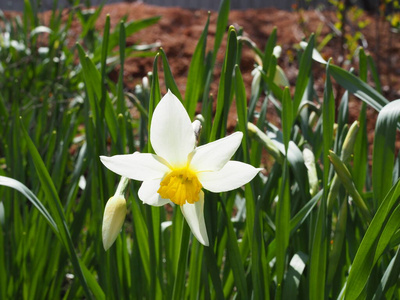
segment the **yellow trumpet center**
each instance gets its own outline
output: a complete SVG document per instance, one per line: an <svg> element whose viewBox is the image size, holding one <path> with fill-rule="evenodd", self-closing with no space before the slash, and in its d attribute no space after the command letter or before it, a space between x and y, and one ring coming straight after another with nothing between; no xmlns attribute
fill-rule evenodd
<svg viewBox="0 0 400 300"><path fill-rule="evenodd" d="M192 204L199 200L199 194L201 190L202 186L198 179L196 174L191 170L187 168L183 168L174 170L165 176L165 178L160 182L160 187L157 191L161 197L165 199L169 199L173 202L178 205L183 205L186 201Z"/></svg>

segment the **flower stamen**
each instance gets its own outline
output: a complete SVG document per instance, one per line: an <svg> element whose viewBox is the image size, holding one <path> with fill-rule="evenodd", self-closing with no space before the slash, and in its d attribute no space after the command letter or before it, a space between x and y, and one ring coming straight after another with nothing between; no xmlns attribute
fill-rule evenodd
<svg viewBox="0 0 400 300"><path fill-rule="evenodd" d="M201 190L202 186L195 173L191 170L187 168L183 168L174 170L165 176L165 178L160 182L160 187L157 191L161 197L165 199L169 199L173 202L178 205L183 205L187 202L193 204L199 200L199 194Z"/></svg>

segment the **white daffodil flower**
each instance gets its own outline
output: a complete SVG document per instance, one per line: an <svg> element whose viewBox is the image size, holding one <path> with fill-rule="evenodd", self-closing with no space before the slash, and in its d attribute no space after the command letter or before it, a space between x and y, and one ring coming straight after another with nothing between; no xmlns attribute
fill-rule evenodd
<svg viewBox="0 0 400 300"><path fill-rule="evenodd" d="M139 197L145 204L160 206L172 202L179 206L192 232L199 242L206 246L209 244L203 212L204 206L204 195L203 188L216 193L228 191L238 188L252 180L260 170L248 164L236 161L229 161L240 145L243 134L239 132L202 146L196 147L196 136L190 119L184 107L174 94L169 91L161 100L154 111L150 129L150 141L156 154L134 152L136 153L125 155L118 155L110 157L101 156L101 161L107 168L120 175L143 182L138 192Z"/></svg>

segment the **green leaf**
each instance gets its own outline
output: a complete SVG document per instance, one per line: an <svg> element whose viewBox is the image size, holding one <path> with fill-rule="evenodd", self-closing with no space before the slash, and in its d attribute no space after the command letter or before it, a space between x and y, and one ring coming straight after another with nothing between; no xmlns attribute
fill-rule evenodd
<svg viewBox="0 0 400 300"><path fill-rule="evenodd" d="M396 287L398 278L400 273L400 247L398 247L395 255L390 262L386 269L384 274L381 279L381 281L374 295L373 299L392 299L393 295L393 291L390 293L389 289L394 286Z"/></svg>
<svg viewBox="0 0 400 300"><path fill-rule="evenodd" d="M24 127L21 119L22 130L30 154L31 154L36 170L38 176L41 183L41 186L44 191L46 196L49 200L48 203L50 206L51 212L55 219L54 219L60 234L61 239L66 249L71 260L72 265L77 276L84 290L85 294L88 299L92 299L92 294L91 294L85 277L83 273L79 259L75 251L68 227L67 226L61 203L52 180L35 146L30 138L28 133Z"/></svg>
<svg viewBox="0 0 400 300"><path fill-rule="evenodd" d="M163 49L161 48L159 52L161 54L162 62L163 62L164 76L167 89L172 91L171 92L182 102L183 100L181 94L176 84L171 71L166 55Z"/></svg>
<svg viewBox="0 0 400 300"><path fill-rule="evenodd" d="M379 114L376 125L373 151L372 166L372 179L374 196L376 203L380 204L382 200L389 190L392 185L393 181L392 177L395 159L394 154L395 150L396 132L397 126L400 116L400 100L395 100L386 105Z"/></svg>
<svg viewBox="0 0 400 300"><path fill-rule="evenodd" d="M378 73L377 69L372 57L369 55L367 55L367 59L369 68L375 84L375 88L378 92L378 93L382 94L382 90L380 81L380 77Z"/></svg>
<svg viewBox="0 0 400 300"><path fill-rule="evenodd" d="M273 54L274 47L276 46L277 36L277 29L278 28L274 27L269 37L268 36L268 40L264 50L264 53L262 61L263 66L262 66L265 73L269 70L269 66L271 58Z"/></svg>
<svg viewBox="0 0 400 300"><path fill-rule="evenodd" d="M326 78L322 110L323 132L323 188L324 190L318 211L315 227L313 231L310 265L309 296L311 300L321 299L325 298L326 288L326 271L327 267L328 241L327 210L327 202L329 187L328 176L329 178L329 169L330 165L328 156L329 150L332 145L332 140L334 121L334 115L335 111L334 106L334 101L331 82L330 79L330 61L328 61L326 72Z"/></svg>
<svg viewBox="0 0 400 300"><path fill-rule="evenodd" d="M6 186L14 189L18 191L22 194L37 208L40 213L46 220L49 224L54 232L58 235L59 235L59 231L57 225L51 215L40 201L33 193L32 191L28 189L25 185L18 181L14 179L8 177L0 176L0 185L2 186Z"/></svg>
<svg viewBox="0 0 400 300"><path fill-rule="evenodd" d="M232 27L230 27L229 32L227 50L224 61L218 90L217 105L213 126L212 128L210 141L213 141L225 135L226 131L226 124L230 105L232 84L232 80L234 67L236 63L237 47L237 38L235 29Z"/></svg>
<svg viewBox="0 0 400 300"><path fill-rule="evenodd" d="M293 115L292 100L290 96L290 92L288 87L287 86L284 90L283 94L282 105L282 121L281 119L282 125L283 137L285 148L286 152L287 151L290 139L291 132L293 119Z"/></svg>
<svg viewBox="0 0 400 300"><path fill-rule="evenodd" d="M229 13L230 9L230 0L222 0L220 3L218 14L216 29L214 44L214 47L212 59L212 66L214 65L216 60L217 54L221 44L224 33L225 33L228 22Z"/></svg>
<svg viewBox="0 0 400 300"><path fill-rule="evenodd" d="M360 79L364 82L367 82L367 75L368 65L367 58L365 52L363 48L360 48L359 51L359 74Z"/></svg>
<svg viewBox="0 0 400 300"><path fill-rule="evenodd" d="M210 14L208 14L207 21L203 31L197 44L190 63L187 80L185 96L185 106L189 116L191 119L195 113L198 100L201 99L202 94L204 90L205 80L205 69L206 65L205 56L207 41L208 28L210 19Z"/></svg>
<svg viewBox="0 0 400 300"><path fill-rule="evenodd" d="M161 99L161 93L159 83L157 66L159 54L158 53L155 57L153 65L153 72L151 78L150 98L149 102L148 113L148 133L150 133L150 128L152 117L154 110ZM148 151L150 154L153 150L150 142L148 142ZM149 138L150 140L150 135Z"/></svg>
<svg viewBox="0 0 400 300"><path fill-rule="evenodd" d="M300 284L300 280L308 260L308 256L303 252L299 251L299 252L295 253L292 258L289 264L288 270L285 276L284 290L282 299L298 299L298 293Z"/></svg>
<svg viewBox="0 0 400 300"><path fill-rule="evenodd" d="M243 265L237 241L237 238L233 228L232 222L228 216L228 212L226 211L226 207L222 204L227 227L228 238L227 247L227 257L232 270L238 291L240 297L244 299L247 298L248 293L244 267Z"/></svg>
<svg viewBox="0 0 400 300"><path fill-rule="evenodd" d="M360 79L355 76L349 72L344 70L337 66L333 65L329 65L329 71L332 76L336 81L339 84L344 88L378 111L379 111L389 102L384 97L375 90Z"/></svg>
<svg viewBox="0 0 400 300"><path fill-rule="evenodd" d="M102 98L102 87L101 75L91 59L85 54L83 49L78 43L77 45L78 52L84 76L88 98L89 98L90 106L93 112L93 120L95 124L98 124L97 119L101 115L98 101ZM109 130L111 136L113 141L117 144L119 134L116 115L110 99L106 92L105 103L105 117Z"/></svg>
<svg viewBox="0 0 400 300"><path fill-rule="evenodd" d="M345 293L346 299L357 299L363 290L367 282L373 268L377 260L381 255L398 226L398 221L400 210L400 205L399 201L400 193L400 180L391 188L379 207L366 232L357 251L356 255L352 264L346 284L346 289ZM388 230L384 231L386 226L388 226ZM397 225L391 223L395 223L397 219Z"/></svg>
<svg viewBox="0 0 400 300"><path fill-rule="evenodd" d="M278 284L277 289L276 298L281 300L282 291L282 287L284 276L284 272L286 268L286 261L287 249L289 244L290 228L290 197L288 163L287 157L284 162L283 173L281 188L279 198L277 205L275 222L276 226L276 262L277 284ZM283 290L287 289L283 285Z"/></svg>
<svg viewBox="0 0 400 300"><path fill-rule="evenodd" d="M307 46L304 52L301 57L299 68L299 72L297 77L294 96L293 101L293 115L295 116L297 115L297 111L300 105L302 99L310 78L311 69L312 61L312 55L314 47L315 40L315 36L311 35Z"/></svg>
<svg viewBox="0 0 400 300"><path fill-rule="evenodd" d="M247 103L246 92L243 79L238 64L235 67L235 89L236 101L238 120L238 126L240 131L243 132L242 146L244 155L244 162L250 163L250 161L248 146L247 114Z"/></svg>
<svg viewBox="0 0 400 300"><path fill-rule="evenodd" d="M353 180L357 190L362 191L364 187L366 180L368 167L368 145L367 126L366 103L363 103L361 109L358 119L359 123L359 128L354 148L353 169L352 167Z"/></svg>

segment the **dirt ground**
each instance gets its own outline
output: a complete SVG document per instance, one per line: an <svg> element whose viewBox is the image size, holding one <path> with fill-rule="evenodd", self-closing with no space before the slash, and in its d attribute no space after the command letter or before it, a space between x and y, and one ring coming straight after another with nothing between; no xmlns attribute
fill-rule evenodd
<svg viewBox="0 0 400 300"><path fill-rule="evenodd" d="M156 16L162 16L157 24L136 33L127 39L127 45L140 44L160 43L167 55L173 75L180 90L184 94L186 83L186 79L191 58L206 21L208 13L206 10L190 10L173 7L160 7L134 2L105 5L96 25L97 29L102 32L106 15L110 15L111 25L113 29L125 15L129 21ZM316 33L317 45L329 34L334 33L332 26L338 19L333 11L297 11L289 12L270 8L240 11L234 10L229 13L229 25L243 28L245 36L249 37L262 51L274 27L277 27L278 36L277 43L282 46L282 54L278 62L285 72L291 85L295 85L298 69L296 56L299 42L308 38L312 32ZM365 50L374 58L380 74L385 97L389 100L400 99L400 33L394 33L390 31L388 23L378 17L364 14L360 19L369 23L362 33L365 39L363 45ZM125 85L127 89L132 89L148 72L152 70L153 58L128 58L124 66L125 74ZM332 57L334 63L348 69L353 65L357 74L358 68L356 58L349 65L345 63L344 55L349 52L341 46L341 36L335 36L320 50L325 59ZM243 46L241 69L248 92L252 81L251 71L254 67L255 59L253 53L247 46ZM226 41L225 37L217 57L217 64L211 89L212 94L217 95L219 75L225 51ZM313 68L316 90L322 94L325 74L324 67L315 62ZM207 48L212 49L216 28L217 12L211 11ZM351 121L357 118L360 105L359 99L351 99L350 104L350 115ZM74 21L70 35L70 39L73 45L80 32L79 21ZM369 128L372 132L375 124L376 114L372 109L368 109ZM358 30L355 23L350 22L346 28L347 33L353 34ZM343 90L336 88L336 98L340 99ZM44 13L42 17L44 21L48 20L50 13ZM164 93L162 71L160 81ZM271 119L275 119L273 113L270 109ZM112 76L118 77L118 69ZM232 110L232 122L236 119Z"/></svg>

